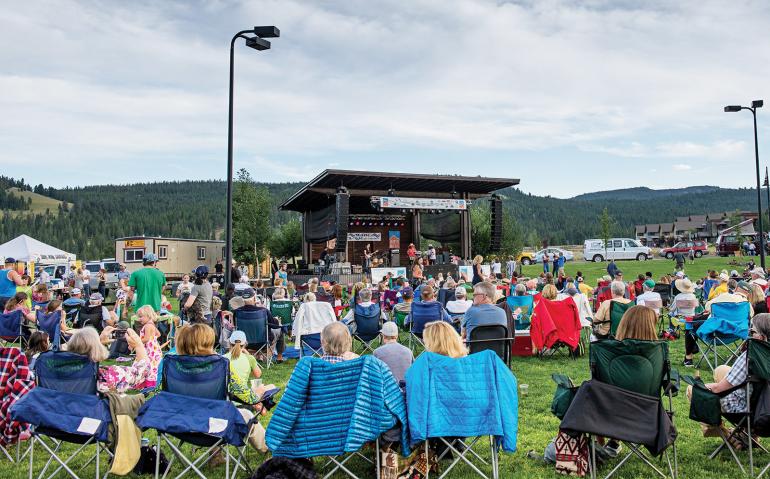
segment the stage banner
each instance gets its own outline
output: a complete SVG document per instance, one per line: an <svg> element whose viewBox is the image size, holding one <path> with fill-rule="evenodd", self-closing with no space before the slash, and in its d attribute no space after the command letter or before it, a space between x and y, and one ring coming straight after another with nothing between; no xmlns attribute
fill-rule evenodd
<svg viewBox="0 0 770 479"><path fill-rule="evenodd" d="M392 273L394 279L395 278L402 277L406 278L406 267L378 267L371 269L372 284L375 284L380 281L389 273Z"/></svg>
<svg viewBox="0 0 770 479"><path fill-rule="evenodd" d="M348 241L366 242L373 241L381 241L381 233L377 232L349 232L347 238Z"/></svg>
<svg viewBox="0 0 770 479"><path fill-rule="evenodd" d="M399 249L400 247L400 231L390 231L388 232L389 244L389 249Z"/></svg>
<svg viewBox="0 0 770 479"><path fill-rule="evenodd" d="M467 210L468 206L467 200L461 199L446 199L395 197L385 196L380 198L380 207L385 208L414 209L427 209L450 210Z"/></svg>

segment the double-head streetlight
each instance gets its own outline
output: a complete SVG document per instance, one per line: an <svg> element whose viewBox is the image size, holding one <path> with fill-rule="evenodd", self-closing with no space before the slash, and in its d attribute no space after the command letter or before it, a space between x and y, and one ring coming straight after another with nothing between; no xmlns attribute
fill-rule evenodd
<svg viewBox="0 0 770 479"><path fill-rule="evenodd" d="M226 245L226 259L224 284L225 288L231 282L232 266L232 197L233 175L233 101L234 79L234 47L237 39L241 38L245 39L245 45L259 51L270 49L271 43L264 38L275 38L280 36L280 30L274 26L257 26L252 29L241 31L234 35L231 41L230 48L229 93L228 149L227 180L227 194Z"/></svg>
<svg viewBox="0 0 770 479"><path fill-rule="evenodd" d="M765 270L765 245L763 227L762 209L761 202L761 195L760 174L758 148L757 132L756 109L763 107L763 100L753 100L751 107L736 105L731 105L724 107L724 112L738 112L742 110L750 110L753 116L754 126L755 154L756 166L756 180L758 217L760 258L762 270Z"/></svg>

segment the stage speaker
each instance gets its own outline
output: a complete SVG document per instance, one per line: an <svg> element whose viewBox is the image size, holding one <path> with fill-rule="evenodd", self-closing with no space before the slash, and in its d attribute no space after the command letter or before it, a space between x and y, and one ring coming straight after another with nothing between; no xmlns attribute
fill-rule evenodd
<svg viewBox="0 0 770 479"><path fill-rule="evenodd" d="M490 238L490 251L497 252L501 250L503 223L503 212L502 201L499 197L493 196L490 200L490 214L491 218Z"/></svg>
<svg viewBox="0 0 770 479"><path fill-rule="evenodd" d="M349 200L349 194L345 191L339 191L336 195L336 245L335 250L338 252L342 252L346 251L346 247L348 230Z"/></svg>

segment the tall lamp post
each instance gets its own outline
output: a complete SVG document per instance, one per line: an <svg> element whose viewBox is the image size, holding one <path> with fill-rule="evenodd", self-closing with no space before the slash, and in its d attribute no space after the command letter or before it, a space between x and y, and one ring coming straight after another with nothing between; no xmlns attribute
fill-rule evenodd
<svg viewBox="0 0 770 479"><path fill-rule="evenodd" d="M280 36L280 30L274 26L257 26L252 29L240 31L234 35L230 43L229 88L228 146L227 183L226 216L226 259L224 284L225 288L230 284L231 280L233 255L232 250L232 200L233 178L233 101L234 79L234 47L237 39L241 38L245 39L245 45L258 51L270 49L271 43L263 38L276 38Z"/></svg>
<svg viewBox="0 0 770 479"><path fill-rule="evenodd" d="M765 270L765 248L763 224L761 200L760 170L759 163L756 112L757 108L763 107L763 100L753 100L751 107L747 107L738 105L731 105L723 107L725 112L737 112L743 110L750 110L753 116L754 126L755 154L756 168L757 211L758 215L758 222L760 243L759 241L761 268Z"/></svg>

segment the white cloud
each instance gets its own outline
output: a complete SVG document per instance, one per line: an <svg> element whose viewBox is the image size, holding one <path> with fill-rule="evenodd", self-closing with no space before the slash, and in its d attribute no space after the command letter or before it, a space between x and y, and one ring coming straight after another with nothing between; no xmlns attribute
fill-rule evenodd
<svg viewBox="0 0 770 479"><path fill-rule="evenodd" d="M672 169L676 171L688 171L692 169L692 166L688 164L674 164L673 166L672 164Z"/></svg>
<svg viewBox="0 0 770 479"><path fill-rule="evenodd" d="M21 177L29 164L37 165L34 182L58 184L91 182L66 166L102 165L125 181L148 171L168 178L223 177L226 148L228 41L234 31L255 21L276 24L283 31L271 50L258 53L239 44L236 53L236 162L256 169L267 180L307 179L329 164L354 164L335 160L335 155L355 156L364 169L383 169L381 152L393 152L388 169L479 174L467 165L522 176L522 188L552 192L548 185L520 172L557 149L566 164L590 153L626 158L727 160L749 155L750 131L747 122L721 112L723 104L761 95L770 72L770 63L755 60L770 56L770 42L757 41L747 50L745 30L763 32L770 15L764 4L705 2L656 3L643 5L598 1L585 4L559 0L517 3L463 0L304 2L298 0L145 2L92 4L75 0L41 1L6 6L0 16L0 60L0 168ZM609 171L578 179L577 191L618 184ZM440 152L469 153L466 161L445 162ZM434 153L431 161L404 160L420 150ZM527 157L527 161L499 163L505 156Z"/></svg>

